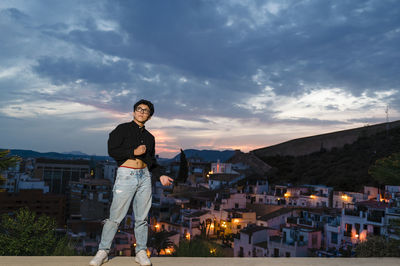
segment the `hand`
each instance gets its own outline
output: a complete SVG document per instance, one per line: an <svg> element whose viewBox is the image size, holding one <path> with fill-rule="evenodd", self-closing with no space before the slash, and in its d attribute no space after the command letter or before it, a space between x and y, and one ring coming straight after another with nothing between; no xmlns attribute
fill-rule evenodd
<svg viewBox="0 0 400 266"><path fill-rule="evenodd" d="M170 178L169 176L163 175L160 178L160 180L163 186L167 186L171 185L174 180L175 179Z"/></svg>
<svg viewBox="0 0 400 266"><path fill-rule="evenodd" d="M145 145L141 145L139 146L135 149L134 150L134 155L138 156L144 154L146 151L146 147Z"/></svg>

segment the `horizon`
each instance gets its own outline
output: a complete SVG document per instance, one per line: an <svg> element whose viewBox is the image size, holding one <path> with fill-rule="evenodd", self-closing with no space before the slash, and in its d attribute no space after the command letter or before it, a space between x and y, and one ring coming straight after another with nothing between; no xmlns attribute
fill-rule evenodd
<svg viewBox="0 0 400 266"><path fill-rule="evenodd" d="M243 2L234 0L221 2L199 1L97 1L93 3L78 1L17 1L5 0L0 2L0 28L2 32L0 63L0 122L3 126L0 132L0 146L41 151L80 151L87 154L107 154L107 136L118 124L132 121L132 105L141 98L151 100L155 106L155 115L145 125L156 138L156 154L163 158L172 158L181 149L214 150L239 149L244 152L274 145L295 139L338 131L400 119L400 50L398 46L400 39L399 2L373 0L366 2L361 0L328 2L287 0L283 1L273 0Z"/></svg>
<svg viewBox="0 0 400 266"><path fill-rule="evenodd" d="M88 154L78 150L72 151L66 151L62 152L56 151L47 151L29 150L28 148L28 151L38 152L43 153L51 153L53 152L61 154L76 155L80 155L75 153L83 153L82 156L109 156L108 154L104 155L98 154ZM260 147L253 150L250 151L253 151L258 149L262 149L270 147L292 141L304 138L314 137L326 134L330 134L348 130L357 129L362 127L358 127L349 129L343 130L341 130L330 132L314 135L301 137L270 145L271 146ZM227 149L222 150L212 149L204 149L186 148L188 149L184 149L184 151L193 150L200 151L218 151L216 152L234 151L238 149ZM385 123L369 124L363 126L363 127L367 126L373 126L390 123L389 124L396 122L399 122L400 120L394 120L396 121L383 122ZM173 157L164 157L160 156L160 158L165 159L172 159L179 155L180 151L173 155L171 156ZM27 149L20 148L22 149L16 148L8 148L9 150L13 149L14 150L27 150ZM245 152L243 151L239 149L241 152ZM160 154L155 154L158 155Z"/></svg>

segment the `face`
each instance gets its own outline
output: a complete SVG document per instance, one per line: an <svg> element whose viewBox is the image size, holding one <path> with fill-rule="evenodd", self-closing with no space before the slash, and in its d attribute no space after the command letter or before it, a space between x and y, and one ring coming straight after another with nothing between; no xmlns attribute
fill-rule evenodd
<svg viewBox="0 0 400 266"><path fill-rule="evenodd" d="M140 104L140 106L139 104L133 113L134 119L134 120L138 121L136 122L144 123L151 118L150 115L150 110L148 106L144 104Z"/></svg>

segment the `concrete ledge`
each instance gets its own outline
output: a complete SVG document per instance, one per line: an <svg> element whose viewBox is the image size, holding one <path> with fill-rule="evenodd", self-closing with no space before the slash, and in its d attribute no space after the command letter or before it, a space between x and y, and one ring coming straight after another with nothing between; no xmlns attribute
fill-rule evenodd
<svg viewBox="0 0 400 266"><path fill-rule="evenodd" d="M400 265L400 258L201 258L197 257L193 258L189 257L151 257L153 266L163 265L164 266L214 266L262 266L266 265L271 266L331 266L377 266L387 266ZM19 257L5 256L0 258L0 266L15 266L19 265L34 266L83 266L88 264L92 257L77 256L69 257L25 257L21 256ZM135 262L133 257L115 257L103 265L108 266L132 266L139 265Z"/></svg>

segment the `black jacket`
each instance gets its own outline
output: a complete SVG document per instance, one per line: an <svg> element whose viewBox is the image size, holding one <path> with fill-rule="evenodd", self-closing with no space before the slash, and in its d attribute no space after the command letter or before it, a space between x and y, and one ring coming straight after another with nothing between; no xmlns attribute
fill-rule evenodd
<svg viewBox="0 0 400 266"><path fill-rule="evenodd" d="M144 126L141 128L133 121L125 123L119 125L109 134L108 145L108 153L117 163L120 167L126 160L130 159L134 159L138 158L147 164L148 168L152 174L153 178L157 178L157 179L161 176L160 172L160 168L155 157L155 138L150 132L146 130ZM140 145L146 145L146 153L142 155L138 156L134 156L134 150Z"/></svg>

